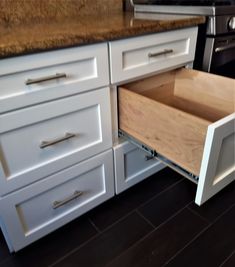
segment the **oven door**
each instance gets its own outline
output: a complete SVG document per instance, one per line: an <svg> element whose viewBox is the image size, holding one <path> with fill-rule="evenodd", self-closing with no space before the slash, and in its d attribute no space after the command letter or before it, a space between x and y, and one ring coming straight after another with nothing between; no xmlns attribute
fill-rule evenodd
<svg viewBox="0 0 235 267"><path fill-rule="evenodd" d="M235 78L235 35L229 35L231 36L216 37L212 38L208 37L206 39L206 43L203 60L203 70L206 71L220 75L226 76L228 77Z"/></svg>

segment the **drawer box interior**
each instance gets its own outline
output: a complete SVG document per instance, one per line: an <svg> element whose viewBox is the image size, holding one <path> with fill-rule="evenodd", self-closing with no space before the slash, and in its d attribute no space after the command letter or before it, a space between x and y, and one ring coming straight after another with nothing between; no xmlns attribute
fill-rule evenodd
<svg viewBox="0 0 235 267"><path fill-rule="evenodd" d="M233 143L234 139L234 126L235 96L235 80L189 69L180 69L161 74L139 81L127 84L119 88L118 94L119 104L119 129L148 147L196 177L200 177L202 159L205 152L205 143L208 136L208 128L215 125L220 121L222 126L227 117L230 121L230 128L233 128L226 143ZM231 164L234 165L231 158Z"/></svg>

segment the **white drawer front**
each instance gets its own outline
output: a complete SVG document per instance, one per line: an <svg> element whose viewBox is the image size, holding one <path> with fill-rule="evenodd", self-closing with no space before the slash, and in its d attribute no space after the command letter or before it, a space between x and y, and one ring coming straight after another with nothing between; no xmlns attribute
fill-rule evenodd
<svg viewBox="0 0 235 267"><path fill-rule="evenodd" d="M20 187L24 186L61 169L66 167L107 149L112 147L111 132L111 121L109 95L109 88L100 89L40 105L1 115L0 140L1 161L0 170L0 191L1 195L5 194ZM45 147L41 147L44 140L52 143ZM71 134L68 139L63 140L67 133ZM55 145L52 141L58 141Z"/></svg>
<svg viewBox="0 0 235 267"><path fill-rule="evenodd" d="M66 96L82 92L86 90L108 85L109 81L108 58L107 44L103 43L84 47L72 48L49 52L6 59L0 60L0 113L41 102ZM56 78L55 74L65 74L67 77ZM26 81L30 79L37 82L27 85ZM47 79L52 78L44 81L36 81L39 79Z"/></svg>
<svg viewBox="0 0 235 267"><path fill-rule="evenodd" d="M146 153L130 143L126 141L114 147L114 159L115 173L116 193L118 194L146 178L151 175L160 170L165 166L158 161L159 160L149 158L149 157Z"/></svg>
<svg viewBox="0 0 235 267"><path fill-rule="evenodd" d="M112 154L112 149L106 152L53 175L46 179L5 197L0 200L1 215L12 244L15 251L16 251L45 235L61 226L87 211L101 203L114 195L113 159Z"/></svg>
<svg viewBox="0 0 235 267"><path fill-rule="evenodd" d="M111 58L111 82L115 84L152 73L178 67L193 61L196 43L197 28L189 28L175 31L172 31L128 39L110 42L109 46Z"/></svg>

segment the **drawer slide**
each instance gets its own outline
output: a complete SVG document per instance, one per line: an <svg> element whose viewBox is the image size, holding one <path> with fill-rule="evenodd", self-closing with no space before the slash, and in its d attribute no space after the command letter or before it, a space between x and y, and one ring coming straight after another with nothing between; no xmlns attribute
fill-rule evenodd
<svg viewBox="0 0 235 267"><path fill-rule="evenodd" d="M199 177L189 172L180 166L176 164L170 160L166 158L150 147L140 142L136 139L131 136L122 130L119 129L119 137L122 137L126 139L131 143L143 150L147 153L152 157L156 157L155 158L171 168L188 179L197 184L198 182Z"/></svg>

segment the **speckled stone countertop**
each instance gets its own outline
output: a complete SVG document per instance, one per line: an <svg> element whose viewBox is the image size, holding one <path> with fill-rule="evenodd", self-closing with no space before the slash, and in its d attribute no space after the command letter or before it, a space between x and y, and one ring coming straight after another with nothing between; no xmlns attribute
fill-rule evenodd
<svg viewBox="0 0 235 267"><path fill-rule="evenodd" d="M134 14L130 12L120 12L109 13L103 13L79 16L70 18L43 18L42 20L20 23L8 23L10 22L1 23L0 28L0 58L2 58L31 53L74 46L89 44L105 41L112 40L140 35L192 26L205 22L205 18L197 16L158 15L156 14L149 16L145 13L144 17L139 14Z"/></svg>

